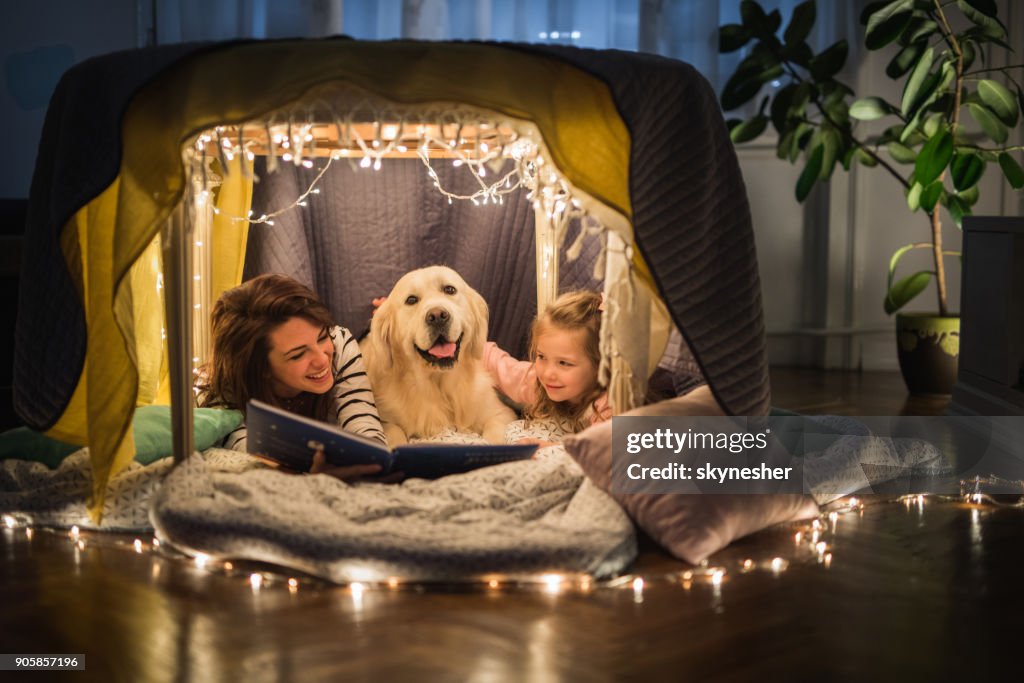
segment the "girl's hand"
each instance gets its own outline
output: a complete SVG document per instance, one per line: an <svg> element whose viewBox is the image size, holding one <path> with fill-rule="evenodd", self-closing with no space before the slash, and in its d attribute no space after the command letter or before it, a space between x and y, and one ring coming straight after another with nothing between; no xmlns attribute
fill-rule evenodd
<svg viewBox="0 0 1024 683"><path fill-rule="evenodd" d="M360 481L370 481L380 483L394 483L400 481L404 478L404 474L399 472L375 477L371 476L381 471L381 466L375 464L340 466L334 466L327 464L323 448L316 450L310 470L310 474L326 474L349 483Z"/></svg>
<svg viewBox="0 0 1024 683"><path fill-rule="evenodd" d="M372 299L372 303L373 309L371 312L371 316L375 314L378 308L385 302L387 298L386 296L383 296Z"/></svg>

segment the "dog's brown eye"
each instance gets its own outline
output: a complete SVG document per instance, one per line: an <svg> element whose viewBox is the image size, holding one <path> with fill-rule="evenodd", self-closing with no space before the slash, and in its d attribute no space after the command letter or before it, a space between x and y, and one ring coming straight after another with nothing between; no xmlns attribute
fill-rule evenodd
<svg viewBox="0 0 1024 683"><path fill-rule="evenodd" d="M443 287L443 292L448 295L452 295L456 294L456 290L457 291L455 287L450 285L447 285Z"/></svg>
<svg viewBox="0 0 1024 683"><path fill-rule="evenodd" d="M412 305L417 304L419 300L417 296L411 295L405 300L405 304L408 305Z"/></svg>

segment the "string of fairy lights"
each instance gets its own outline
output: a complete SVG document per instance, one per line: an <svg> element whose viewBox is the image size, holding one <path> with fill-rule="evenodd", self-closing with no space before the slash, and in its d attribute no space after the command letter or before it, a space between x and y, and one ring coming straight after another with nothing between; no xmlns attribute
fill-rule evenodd
<svg viewBox="0 0 1024 683"><path fill-rule="evenodd" d="M687 591L702 586L711 589L713 601L721 599L722 586L740 576L757 573L779 576L796 564L818 566L829 571L835 562L833 545L838 526L849 515L864 516L865 504L859 497L847 497L831 504L816 518L791 526L793 543L786 555L714 562L706 560L694 567L653 575L624 574L608 580L597 580L585 574L547 572L528 575L484 574L462 583L488 591L513 590L539 590L552 595L610 590L632 590L634 602L643 603L645 589L655 585L676 585ZM33 525L30 515L9 512L2 517L4 534L14 534L20 531L31 541L37 533L48 533L66 537L73 546L75 564L80 563L82 554L93 548L112 547L153 556L152 579L159 579L164 561L189 564L196 570L246 582L254 593L280 589L294 594L302 590L321 590L332 583L315 577L289 574L283 570L266 568L259 563L219 558L200 552L188 555L168 547L157 538L136 537L131 541L75 526L70 529ZM957 495L933 494L912 494L898 497L894 500L922 516L927 502L952 502L971 505L973 532L980 539L979 512L983 507L1024 509L1024 481L977 477L960 483L961 493ZM419 589L423 583L395 576L374 578L368 575L367 580L344 583L357 607L361 607L363 594L369 591ZM990 485L1004 491L1012 488L1018 492L1012 501L996 499L982 490Z"/></svg>
<svg viewBox="0 0 1024 683"><path fill-rule="evenodd" d="M321 193L321 183L335 161L346 160L353 171L380 171L385 158L414 158L420 160L434 189L451 204L459 200L476 206L503 205L507 197L521 191L538 219L538 289L551 296L557 291L557 255L573 223L581 227L565 255L571 261L579 257L586 238L601 236L604 228L573 194L572 187L552 162L537 128L528 122L507 119L481 109L447 103L402 107L364 94L354 95L350 86L333 86L301 103L266 115L263 120L216 127L198 134L184 150L192 184L191 221L194 238L193 263L195 353L192 360L195 374L207 352L208 326L206 310L211 300L205 284L211 280L209 251L214 217L222 221L272 227L283 214L308 207ZM234 215L217 204L216 189L233 173L241 173L247 181L259 182L258 173L274 173L284 164L317 171L306 185L288 204L258 213L251 209L244 215ZM468 173L474 189L460 192L447 186L439 167L443 162ZM603 279L603 250L594 266L597 279ZM257 171L256 156L265 158L264 169ZM162 277L158 275L157 290L163 287Z"/></svg>

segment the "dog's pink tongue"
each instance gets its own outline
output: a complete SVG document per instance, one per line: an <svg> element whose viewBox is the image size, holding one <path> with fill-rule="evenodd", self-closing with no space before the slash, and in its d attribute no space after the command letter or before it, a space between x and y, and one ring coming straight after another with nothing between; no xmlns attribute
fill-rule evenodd
<svg viewBox="0 0 1024 683"><path fill-rule="evenodd" d="M437 343L429 349L428 353L434 357L443 358L449 358L454 356L456 348L456 343L448 341L450 342Z"/></svg>

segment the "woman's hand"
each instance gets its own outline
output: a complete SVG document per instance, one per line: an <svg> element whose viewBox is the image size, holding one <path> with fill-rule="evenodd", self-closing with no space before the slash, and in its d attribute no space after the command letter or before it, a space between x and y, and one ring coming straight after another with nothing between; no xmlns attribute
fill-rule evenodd
<svg viewBox="0 0 1024 683"><path fill-rule="evenodd" d="M397 472L375 477L371 476L381 472L381 466L375 464L340 466L334 466L327 464L324 449L317 449L310 470L310 474L326 474L349 483L360 481L367 481L379 483L395 483L401 481L404 477L403 473Z"/></svg>

